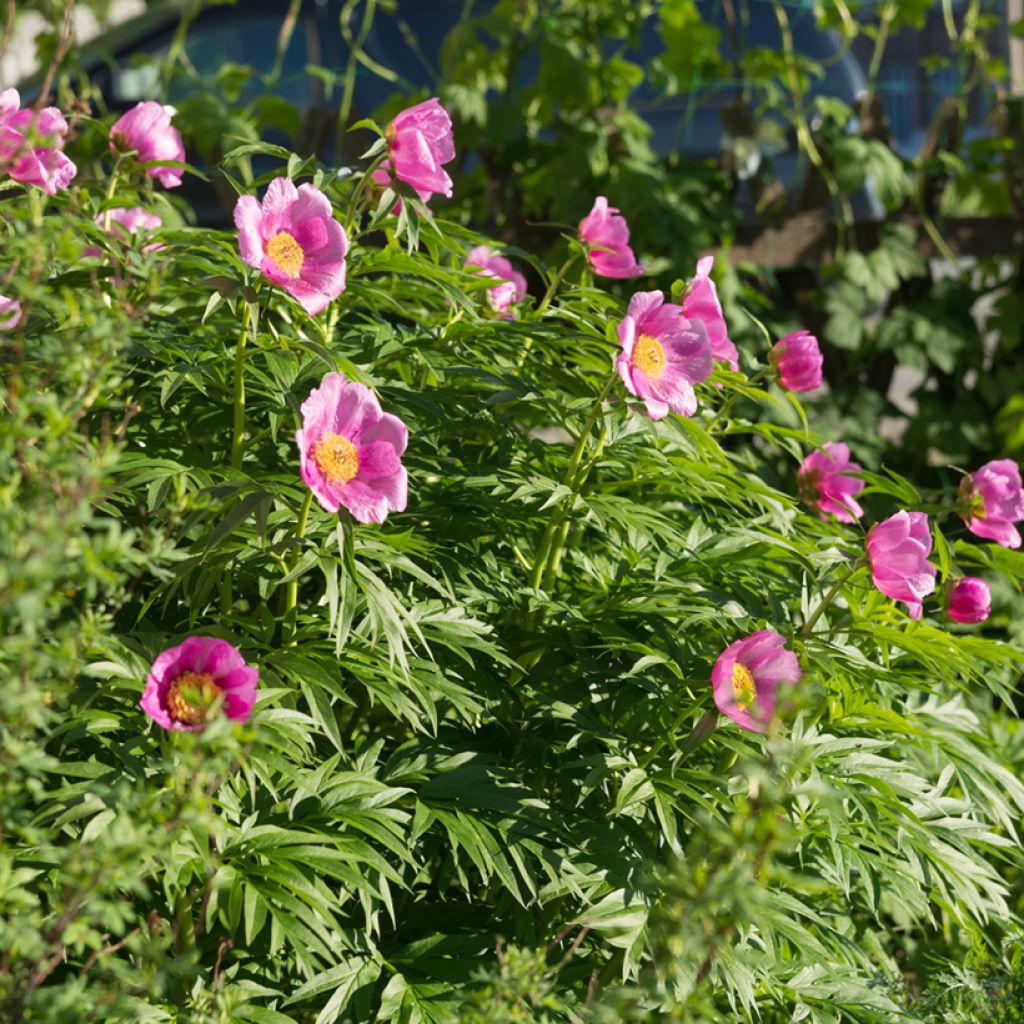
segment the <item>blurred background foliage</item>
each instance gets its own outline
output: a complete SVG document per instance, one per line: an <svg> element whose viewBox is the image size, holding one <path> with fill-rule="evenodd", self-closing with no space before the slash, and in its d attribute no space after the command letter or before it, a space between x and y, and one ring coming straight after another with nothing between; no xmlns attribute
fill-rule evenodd
<svg viewBox="0 0 1024 1024"><path fill-rule="evenodd" d="M4 342L0 506L0 759L0 1006L11 1021L440 1021L1020 1021L1022 1014L1020 823L1024 737L1019 726L1024 556L975 541L945 520L940 570L982 572L993 585L995 613L980 631L912 626L856 574L817 634L797 629L863 537L798 511L793 470L814 439L846 441L868 469L870 516L950 498L961 470L1024 453L1021 105L1008 86L1010 24L990 3L555 0L551 2L151 4L141 20L79 47L63 1L18 2L16 14L43 13L38 80L71 115L79 179L49 207L17 188L0 192L5 233L1 293L18 293L28 316ZM479 234L501 243L528 275L536 307L596 193L627 213L648 289L691 277L697 256L718 252L716 275L745 373L761 368L770 336L807 326L823 340L828 389L805 402L811 436L792 403L723 372L701 391L702 419L651 424L614 401L587 477L575 488L564 441L584 435L613 351L606 335L632 285L599 290L576 270L549 312L507 324L487 316L480 281L458 269ZM226 466L242 268L227 217L237 194L284 172L315 180L346 211L369 134L347 128L438 94L456 121L455 193L412 245L355 218L348 290L321 323L265 293L247 376L250 434L242 471ZM355 536L356 579L345 568L335 521L314 509L306 538L293 529L303 494L291 440L297 404L329 368L363 379L410 425L411 511ZM136 705L151 657L191 631L226 636L262 668L260 705L250 727L158 736ZM706 736L710 665L725 644L764 624L792 632L807 673L787 729L762 741L726 725ZM106 127L142 97L171 101L197 171L180 194L109 182ZM141 254L96 228L102 208L142 204L161 213L168 252ZM564 516L566 552L548 586L530 588L526 568L554 509ZM901 77L886 55L902 38L940 31L919 80ZM910 117L904 99L928 91Z"/></svg>

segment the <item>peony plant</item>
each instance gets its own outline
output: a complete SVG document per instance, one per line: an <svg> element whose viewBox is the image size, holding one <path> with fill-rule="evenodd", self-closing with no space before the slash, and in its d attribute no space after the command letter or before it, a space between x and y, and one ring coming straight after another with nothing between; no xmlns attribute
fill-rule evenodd
<svg viewBox="0 0 1024 1024"><path fill-rule="evenodd" d="M121 118L83 124L81 173L72 180L13 174L4 209L5 484L0 609L10 639L2 649L6 898L0 1003L10 1020L444 1021L449 1020L906 1020L915 1000L906 964L959 957L978 936L1011 932L1017 822L1024 805L1010 704L1024 664L998 588L1024 577L1013 543L1023 513L1018 466L999 458L937 494L882 468L852 435L839 442L822 382L820 345L804 330L767 347L753 313L721 302L708 255L668 268L662 288L633 291L632 206L578 192L570 229L532 250L461 219L456 156L467 128L436 98L407 107L386 125L344 125L379 138L345 175L266 143L241 142L222 157L239 194L228 231L192 226L153 184L174 188L188 170L155 166L133 175L130 160L183 163L169 110L148 100ZM70 140L55 131L33 157L49 175ZM111 236L112 274L78 261ZM450 197L456 213L421 217L423 200ZM381 185L409 199L396 218ZM938 473L922 464L919 478L934 492ZM254 177L252 155L277 163Z"/></svg>

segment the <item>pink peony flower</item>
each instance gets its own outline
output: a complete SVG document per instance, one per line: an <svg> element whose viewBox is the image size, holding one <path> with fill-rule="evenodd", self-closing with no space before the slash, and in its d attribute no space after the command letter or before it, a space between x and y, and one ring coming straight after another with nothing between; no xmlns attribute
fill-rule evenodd
<svg viewBox="0 0 1024 1024"><path fill-rule="evenodd" d="M627 314L616 329L623 350L616 360L616 368L628 391L644 400L651 419L663 419L670 410L680 415L692 416L698 405L692 385L708 378L713 367L710 347L703 322L685 319L680 306L665 303L662 291L636 292L630 300Z"/></svg>
<svg viewBox="0 0 1024 1024"><path fill-rule="evenodd" d="M168 730L191 731L201 730L221 711L234 721L247 722L255 702L259 670L255 667L246 665L239 651L226 641L214 638L192 636L176 647L164 651L156 658L148 675L146 688L140 702L143 710L161 726Z"/></svg>
<svg viewBox="0 0 1024 1024"><path fill-rule="evenodd" d="M643 274L643 268L637 263L629 242L629 229L626 221L615 208L610 208L605 196L598 196L595 201L592 210L579 224L579 235L582 241L590 245L589 260L592 270L598 275L613 278L629 278Z"/></svg>
<svg viewBox="0 0 1024 1024"><path fill-rule="evenodd" d="M99 227L103 228L109 215L109 233L123 242L126 238L125 231L121 228L126 228L134 246L137 245L136 235L144 238L148 233L162 225L162 219L158 214L146 211L142 208L112 208L97 215L95 221ZM91 246L82 250L83 257L103 259L104 254L102 248ZM155 242L141 247L142 253L149 253L165 248L163 243ZM119 275L115 274L109 278L116 287L120 287L122 280Z"/></svg>
<svg viewBox="0 0 1024 1024"><path fill-rule="evenodd" d="M5 330L10 330L17 326L20 320L22 311L20 302L15 299L0 296L0 329Z"/></svg>
<svg viewBox="0 0 1024 1024"><path fill-rule="evenodd" d="M521 301L526 297L527 287L525 277L514 269L508 259L497 254L492 254L486 246L477 246L469 251L464 266L468 268L478 268L480 273L495 279L498 283L493 287L488 289L488 299L491 307L502 319L515 319L515 312L510 310L510 306Z"/></svg>
<svg viewBox="0 0 1024 1024"><path fill-rule="evenodd" d="M185 152L180 133L170 124L175 108L152 101L142 101L119 118L112 127L110 133L110 147L115 151L136 153L140 162L163 161L185 162ZM146 170L147 175L157 179L166 189L181 186L183 171L177 168L165 167L151 167Z"/></svg>
<svg viewBox="0 0 1024 1024"><path fill-rule="evenodd" d="M864 481L850 475L859 472L862 467L856 462L851 460L848 446L843 443L826 443L823 450L816 450L807 456L797 473L798 489L801 500L823 520L832 515L841 522L852 523L863 514L863 510L853 497L866 487Z"/></svg>
<svg viewBox="0 0 1024 1024"><path fill-rule="evenodd" d="M960 494L963 509L960 513L970 531L976 535L1009 548L1018 548L1021 544L1021 536L1013 524L1024 519L1024 491L1019 468L1012 459L992 460L972 474L967 475L961 483Z"/></svg>
<svg viewBox="0 0 1024 1024"><path fill-rule="evenodd" d="M806 330L801 330L786 336L773 346L769 354L769 362L777 369L782 386L793 392L814 390L822 385L822 366L823 360L817 339Z"/></svg>
<svg viewBox="0 0 1024 1024"><path fill-rule="evenodd" d="M162 218L157 214L136 206L136 208L112 208L97 215L95 219L96 224L102 228L109 217L110 224L109 231L115 238L125 241L125 228L131 237L137 234L143 237L162 225ZM102 255L102 250L96 247L90 247L83 250L83 257L98 257ZM141 251L145 253L156 251L165 247L163 243L156 242L143 246Z"/></svg>
<svg viewBox="0 0 1024 1024"><path fill-rule="evenodd" d="M278 178L271 181L261 205L253 196L240 196L234 210L234 222L238 229L241 256L248 265L260 268L264 276L296 298L310 316L319 313L345 289L345 259L348 249L348 240L342 227L334 220L330 200L310 183L297 188L288 178Z"/></svg>
<svg viewBox="0 0 1024 1024"><path fill-rule="evenodd" d="M744 729L759 732L764 731L775 712L780 684L795 685L802 676L796 655L785 647L785 639L775 631L766 629L754 633L729 645L718 658L712 672L712 680L715 702L720 712L729 716Z"/></svg>
<svg viewBox="0 0 1024 1024"><path fill-rule="evenodd" d="M20 94L12 88L0 92L0 169L22 184L38 186L51 195L67 187L78 171L76 166L62 151L68 129L66 120L57 108L49 107L37 112L29 108L20 109Z"/></svg>
<svg viewBox="0 0 1024 1024"><path fill-rule="evenodd" d="M388 124L385 133L388 144L388 158L395 177L413 187L425 202L434 192L450 198L452 194L452 181L441 166L455 158L455 151L451 119L436 97L402 111ZM373 180L381 180L375 172Z"/></svg>
<svg viewBox="0 0 1024 1024"><path fill-rule="evenodd" d="M909 615L916 620L922 616L922 598L935 590L936 568L926 559L933 545L926 514L903 510L872 527L868 534L866 545L874 584L880 591L893 599L907 604Z"/></svg>
<svg viewBox="0 0 1024 1024"><path fill-rule="evenodd" d="M969 624L977 624L986 620L990 613L990 590L988 585L983 579L974 577L964 577L951 586L947 593L947 611L950 618L960 623Z"/></svg>
<svg viewBox="0 0 1024 1024"><path fill-rule="evenodd" d="M696 275L690 283L682 304L683 313L688 319L702 321L707 331L713 360L726 362L734 372L739 370L738 353L734 344L728 336L727 328L715 285L709 276L714 263L714 257L708 256L698 261Z"/></svg>
<svg viewBox="0 0 1024 1024"><path fill-rule="evenodd" d="M336 512L343 505L361 523L383 522L390 511L404 511L407 500L407 475L400 459L407 445L408 429L396 416L383 412L373 390L338 373L327 375L301 406L304 426L295 434L300 454L300 473L325 511Z"/></svg>
<svg viewBox="0 0 1024 1024"><path fill-rule="evenodd" d="M113 225L120 225L131 233L154 230L162 225L162 218L157 214L139 207L133 208L112 208L97 215L96 223L102 227L108 215L111 222L111 233L116 237L123 240L125 234Z"/></svg>

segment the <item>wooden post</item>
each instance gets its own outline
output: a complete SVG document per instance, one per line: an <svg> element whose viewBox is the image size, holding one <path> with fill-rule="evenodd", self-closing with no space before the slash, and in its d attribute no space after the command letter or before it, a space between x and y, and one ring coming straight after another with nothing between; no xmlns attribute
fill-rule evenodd
<svg viewBox="0 0 1024 1024"><path fill-rule="evenodd" d="M1007 0L1008 57L1011 95L1024 96L1024 37L1009 33L1009 27L1024 20L1024 0Z"/></svg>

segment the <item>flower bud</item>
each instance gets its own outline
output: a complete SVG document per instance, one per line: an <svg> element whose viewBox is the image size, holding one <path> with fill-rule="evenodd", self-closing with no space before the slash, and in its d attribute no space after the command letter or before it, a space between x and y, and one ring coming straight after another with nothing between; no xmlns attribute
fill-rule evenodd
<svg viewBox="0 0 1024 1024"><path fill-rule="evenodd" d="M988 585L983 579L974 577L964 577L951 586L947 593L947 611L950 618L957 622L967 624L975 624L985 621L990 613L990 590Z"/></svg>

